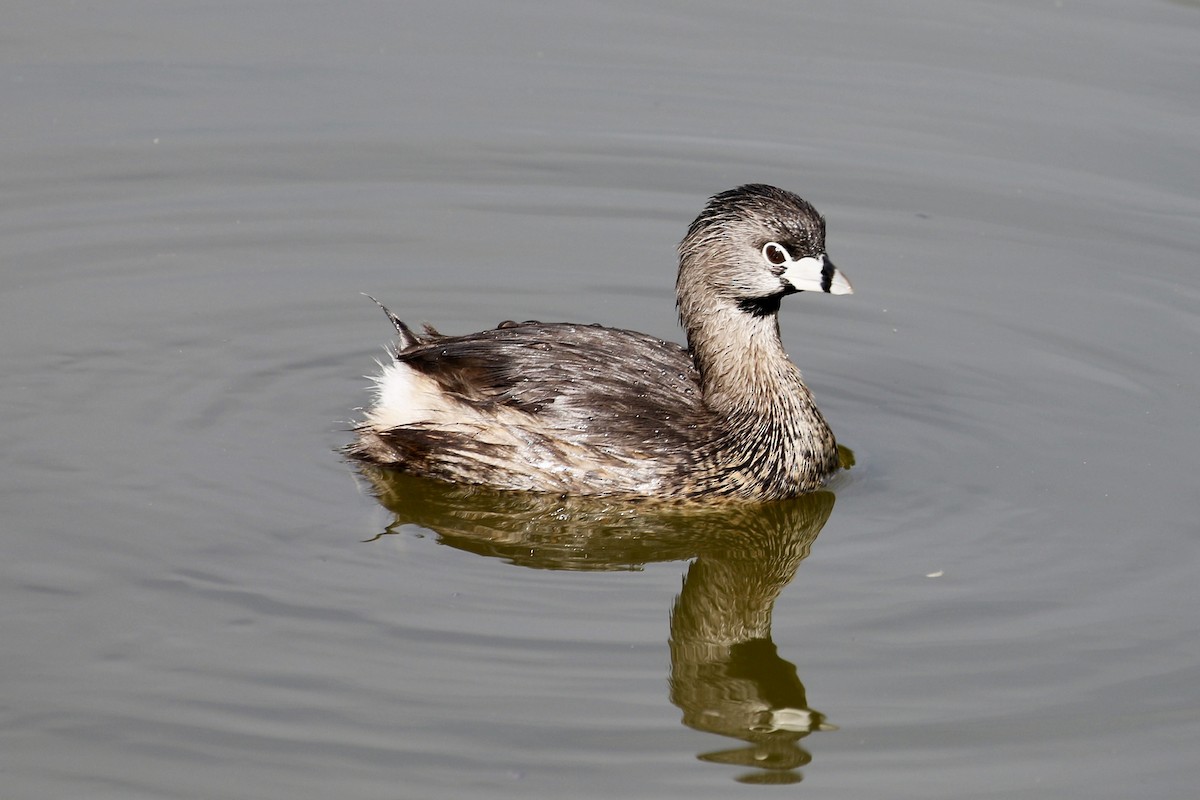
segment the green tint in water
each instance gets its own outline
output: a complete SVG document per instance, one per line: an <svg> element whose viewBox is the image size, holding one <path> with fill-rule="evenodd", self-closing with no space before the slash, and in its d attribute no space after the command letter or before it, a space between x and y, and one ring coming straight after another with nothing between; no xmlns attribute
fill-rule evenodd
<svg viewBox="0 0 1200 800"><path fill-rule="evenodd" d="M359 468L379 501L396 516L388 532L410 523L435 531L441 543L466 551L541 570L636 570L651 562L692 560L670 616L670 700L683 711L683 723L695 729L742 740L744 747L699 754L701 760L744 766L767 772L740 776L747 782L790 782L813 757L798 743L812 732L835 729L820 711L810 708L795 666L778 655L771 634L772 610L781 591L793 578L834 508L834 494L824 491L787 501L694 508L527 493L504 492L446 484L365 466Z"/></svg>

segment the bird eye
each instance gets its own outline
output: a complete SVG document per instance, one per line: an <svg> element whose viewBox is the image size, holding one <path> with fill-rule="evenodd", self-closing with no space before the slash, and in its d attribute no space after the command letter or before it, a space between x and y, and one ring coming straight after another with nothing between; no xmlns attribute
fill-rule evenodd
<svg viewBox="0 0 1200 800"><path fill-rule="evenodd" d="M765 259L770 263L777 266L791 260L791 256L787 249L782 245L776 242L769 242L762 247L762 253Z"/></svg>

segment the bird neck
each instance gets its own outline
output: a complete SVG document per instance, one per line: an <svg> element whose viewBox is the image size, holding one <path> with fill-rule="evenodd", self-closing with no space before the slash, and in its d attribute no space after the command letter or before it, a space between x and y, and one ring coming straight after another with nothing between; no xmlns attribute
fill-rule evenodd
<svg viewBox="0 0 1200 800"><path fill-rule="evenodd" d="M776 301L759 309L750 309L744 304L714 304L696 313L683 313L683 319L689 349L701 377L703 396L710 408L722 414L737 415L787 411L809 397L798 370L788 357L780 337Z"/></svg>

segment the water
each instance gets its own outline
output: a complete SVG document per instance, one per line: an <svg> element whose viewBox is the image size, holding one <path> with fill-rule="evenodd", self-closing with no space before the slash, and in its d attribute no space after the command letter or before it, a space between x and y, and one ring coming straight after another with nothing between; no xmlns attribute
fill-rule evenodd
<svg viewBox="0 0 1200 800"><path fill-rule="evenodd" d="M25 4L6 12L0 181L4 554L0 564L0 778L11 797L730 797L773 782L813 797L1190 797L1199 776L1192 750L1200 729L1196 503L1200 177L1200 9L1193 3L651 4ZM797 190L828 216L830 255L856 285L854 297L789 297L782 321L785 342L857 465L816 498L748 516L665 519L638 509L520 506L423 490L424 504L381 503L336 455L390 329L363 290L410 318L462 333L511 317L604 322L674 338L673 246L708 194L751 180Z"/></svg>

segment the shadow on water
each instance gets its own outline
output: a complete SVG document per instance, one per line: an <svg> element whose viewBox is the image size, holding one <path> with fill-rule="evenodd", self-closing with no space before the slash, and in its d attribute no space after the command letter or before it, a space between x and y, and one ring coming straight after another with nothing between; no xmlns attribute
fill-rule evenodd
<svg viewBox="0 0 1200 800"><path fill-rule="evenodd" d="M755 768L736 777L745 783L792 783L803 778L798 769L811 761L811 754L798 743L814 731L836 729L810 707L795 665L780 657L771 638L771 617L776 598L793 577L834 508L834 496L830 491L770 504L696 508L504 492L445 484L360 466L380 503L396 515L383 537L407 523L435 531L443 544L530 568L562 570L636 570L651 562L692 560L670 616L670 697L688 727L742 740L741 746L698 754L704 761Z"/></svg>

